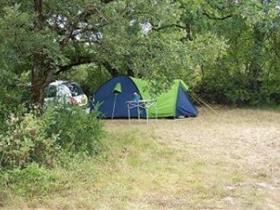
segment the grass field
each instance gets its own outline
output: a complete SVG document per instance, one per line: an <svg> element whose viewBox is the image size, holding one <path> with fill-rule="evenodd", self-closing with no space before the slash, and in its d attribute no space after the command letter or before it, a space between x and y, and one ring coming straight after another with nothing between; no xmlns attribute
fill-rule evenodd
<svg viewBox="0 0 280 210"><path fill-rule="evenodd" d="M74 160L69 161L69 166L56 168L51 172L58 179L42 194L30 193L16 195L11 191L2 201L2 209L142 209L276 209L280 209L280 112L271 110L233 109L222 108L215 113L205 109L200 109L200 116L196 118L177 120L152 120L147 127L145 121L132 121L130 125L124 120L105 121L105 125L108 132L107 143L107 152L97 159L88 159L78 163Z"/></svg>

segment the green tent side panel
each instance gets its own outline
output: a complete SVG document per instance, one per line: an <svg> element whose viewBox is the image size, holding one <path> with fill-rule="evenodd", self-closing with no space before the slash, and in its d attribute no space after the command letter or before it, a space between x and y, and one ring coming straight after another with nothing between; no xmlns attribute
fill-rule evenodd
<svg viewBox="0 0 280 210"><path fill-rule="evenodd" d="M149 117L153 117L152 118L156 117L156 115L160 118L174 116L175 118L176 114L176 104L178 95L178 91L181 83L184 89L188 89L187 85L182 81L180 80L174 80L174 81L170 88L166 91L157 96L156 99L157 105L150 108L149 111ZM133 78L131 77L132 81L133 80L137 87L141 95L143 100L149 100L153 99L153 98L149 92L150 87L148 82L144 80Z"/></svg>

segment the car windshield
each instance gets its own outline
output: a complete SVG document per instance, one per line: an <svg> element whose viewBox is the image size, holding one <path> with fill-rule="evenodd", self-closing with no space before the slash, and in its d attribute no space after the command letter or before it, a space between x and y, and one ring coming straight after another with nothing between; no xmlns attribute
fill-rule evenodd
<svg viewBox="0 0 280 210"><path fill-rule="evenodd" d="M71 97L72 95L72 94L69 88L65 85L59 85L58 87L57 96L60 97Z"/></svg>
<svg viewBox="0 0 280 210"><path fill-rule="evenodd" d="M76 96L84 94L80 86L74 83L66 83L63 85L66 85L71 92L71 94L73 97Z"/></svg>

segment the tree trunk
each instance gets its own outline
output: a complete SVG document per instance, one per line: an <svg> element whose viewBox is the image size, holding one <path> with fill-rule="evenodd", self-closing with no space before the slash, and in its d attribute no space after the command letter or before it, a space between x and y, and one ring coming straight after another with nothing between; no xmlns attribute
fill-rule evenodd
<svg viewBox="0 0 280 210"><path fill-rule="evenodd" d="M40 109L43 105L44 101L44 90L45 88L52 79L53 75L53 72L47 55L44 51L44 49L36 50L33 54L33 62L32 77L31 81L32 85L31 89L32 97L32 101L34 105L39 106ZM43 0L34 0L34 11L36 18L34 22L35 27L34 28L35 32L40 32L44 27L43 5Z"/></svg>
<svg viewBox="0 0 280 210"><path fill-rule="evenodd" d="M258 81L260 74L262 71L261 63L260 63L262 59L262 52L265 36L265 34L258 28L261 26L256 25L253 32L254 34L254 44L252 50L252 54L249 65L249 71L247 75L249 83L249 87L253 92L257 92L259 88L259 83Z"/></svg>
<svg viewBox="0 0 280 210"><path fill-rule="evenodd" d="M130 68L128 68L127 71L127 75L133 77L135 76L134 71Z"/></svg>
<svg viewBox="0 0 280 210"><path fill-rule="evenodd" d="M45 61L47 60L45 55L41 52L35 52L33 56L33 60L32 79L32 90L31 88L32 94L32 100L34 104L40 107L42 107L42 106L44 102L44 90L47 85L53 80L53 72L51 68Z"/></svg>
<svg viewBox="0 0 280 210"><path fill-rule="evenodd" d="M108 62L106 61L101 64L105 67L105 68L111 75L113 77L120 75L119 74L118 70Z"/></svg>
<svg viewBox="0 0 280 210"><path fill-rule="evenodd" d="M205 76L205 72L204 65L202 63L200 66L202 78L202 81L204 81Z"/></svg>
<svg viewBox="0 0 280 210"><path fill-rule="evenodd" d="M35 28L41 30L43 27L44 20L43 13L43 0L34 0L34 10L36 17L35 24Z"/></svg>

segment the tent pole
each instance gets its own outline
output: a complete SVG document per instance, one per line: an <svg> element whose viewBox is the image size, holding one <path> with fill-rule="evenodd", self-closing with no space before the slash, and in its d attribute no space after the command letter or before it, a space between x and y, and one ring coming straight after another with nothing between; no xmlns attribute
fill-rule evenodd
<svg viewBox="0 0 280 210"><path fill-rule="evenodd" d="M115 94L114 102L112 114L111 119L114 119L114 115L116 102L117 94Z"/></svg>
<svg viewBox="0 0 280 210"><path fill-rule="evenodd" d="M140 112L139 103L138 101L137 110L138 116L138 120L140 120Z"/></svg>
<svg viewBox="0 0 280 210"><path fill-rule="evenodd" d="M147 108L146 111L146 122L148 126L149 114L149 108Z"/></svg>
<svg viewBox="0 0 280 210"><path fill-rule="evenodd" d="M156 122L158 119L158 105L156 100Z"/></svg>
<svg viewBox="0 0 280 210"><path fill-rule="evenodd" d="M130 108L129 103L127 104L128 108L128 113L129 125L130 123Z"/></svg>

